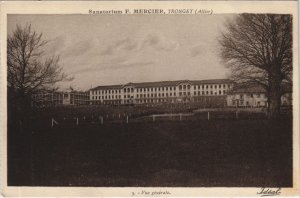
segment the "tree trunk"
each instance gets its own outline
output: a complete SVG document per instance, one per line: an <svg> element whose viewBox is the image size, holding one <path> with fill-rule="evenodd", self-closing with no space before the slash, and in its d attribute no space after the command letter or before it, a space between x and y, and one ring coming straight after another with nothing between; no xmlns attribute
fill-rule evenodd
<svg viewBox="0 0 300 198"><path fill-rule="evenodd" d="M278 119L280 116L281 97L281 81L279 76L278 73L276 73L272 75L272 77L269 82L270 83L269 86L270 87L268 95L269 96L268 101L269 99L269 114L271 119Z"/></svg>
<svg viewBox="0 0 300 198"><path fill-rule="evenodd" d="M273 119L278 119L280 116L280 111L281 101L281 97L280 93L278 93L277 91L270 94L270 109L269 107L270 114L270 118Z"/></svg>

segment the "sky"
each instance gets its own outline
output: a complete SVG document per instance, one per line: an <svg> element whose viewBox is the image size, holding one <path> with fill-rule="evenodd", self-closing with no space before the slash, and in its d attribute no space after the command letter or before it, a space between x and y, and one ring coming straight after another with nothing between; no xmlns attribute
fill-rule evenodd
<svg viewBox="0 0 300 198"><path fill-rule="evenodd" d="M45 47L45 56L60 56L60 64L64 72L74 77L73 81L59 83L61 88L65 89L71 86L78 90L86 90L96 86L105 85L123 84L131 82L146 82L172 80L195 80L224 78L228 77L228 70L220 58L218 40L223 29L225 21L232 18L232 15L217 15L8 15L8 35L15 30L17 24L23 26L30 24L35 31L43 34L43 39L50 41Z"/></svg>

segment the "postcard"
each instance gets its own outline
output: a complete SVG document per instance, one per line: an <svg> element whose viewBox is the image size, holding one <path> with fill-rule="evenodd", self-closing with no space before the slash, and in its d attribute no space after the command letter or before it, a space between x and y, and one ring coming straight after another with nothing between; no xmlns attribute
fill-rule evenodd
<svg viewBox="0 0 300 198"><path fill-rule="evenodd" d="M39 196L129 197L250 196L254 197L277 196L299 196L299 120L298 19L297 1L123 1L49 2L1 2L1 119L1 192L3 196Z"/></svg>

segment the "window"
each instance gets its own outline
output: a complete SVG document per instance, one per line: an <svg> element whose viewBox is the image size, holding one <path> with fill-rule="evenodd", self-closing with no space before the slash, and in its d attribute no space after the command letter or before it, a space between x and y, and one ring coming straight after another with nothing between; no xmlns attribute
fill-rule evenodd
<svg viewBox="0 0 300 198"><path fill-rule="evenodd" d="M221 84L220 83L219 88L221 88Z"/></svg>
<svg viewBox="0 0 300 198"><path fill-rule="evenodd" d="M222 93L220 89L219 91L219 95L223 94Z"/></svg>
<svg viewBox="0 0 300 198"><path fill-rule="evenodd" d="M186 89L186 85L183 85L183 89Z"/></svg>
<svg viewBox="0 0 300 198"><path fill-rule="evenodd" d="M190 89L190 85L187 85L187 89Z"/></svg>
<svg viewBox="0 0 300 198"><path fill-rule="evenodd" d="M211 95L213 95L213 91L211 91Z"/></svg>
<svg viewBox="0 0 300 198"><path fill-rule="evenodd" d="M180 91L179 96L182 96L182 93Z"/></svg>
<svg viewBox="0 0 300 198"><path fill-rule="evenodd" d="M180 85L179 88L179 90L182 90L182 85Z"/></svg>
<svg viewBox="0 0 300 198"><path fill-rule="evenodd" d="M194 91L194 95L196 95L196 91Z"/></svg>

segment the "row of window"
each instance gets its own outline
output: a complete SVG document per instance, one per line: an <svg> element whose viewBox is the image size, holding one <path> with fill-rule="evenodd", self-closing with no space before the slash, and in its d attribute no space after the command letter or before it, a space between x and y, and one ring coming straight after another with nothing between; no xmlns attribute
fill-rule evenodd
<svg viewBox="0 0 300 198"><path fill-rule="evenodd" d="M226 90L220 90L218 91L214 91L216 92L210 91L201 91L203 92L199 91L197 92L195 91L194 90L194 95L199 95L197 96L202 95L219 95L226 94Z"/></svg>
<svg viewBox="0 0 300 198"><path fill-rule="evenodd" d="M109 95L103 96L104 95L100 96L92 96L92 100L98 100L103 99L101 100L108 99L121 99L121 95L111 95L113 96Z"/></svg>
<svg viewBox="0 0 300 198"><path fill-rule="evenodd" d="M169 102L174 102L177 100L173 99L138 99L140 100L136 100L135 103L139 104L148 103L154 103ZM129 100L125 100L124 103L125 104L130 104L133 102Z"/></svg>
<svg viewBox="0 0 300 198"><path fill-rule="evenodd" d="M214 88L215 89L219 88L220 89L223 87L224 90L226 87L226 85L227 85L227 88L230 89L230 85L228 84L219 84L220 85L197 85L199 86L195 85L194 86L194 90L198 89L202 89L200 88L205 89L205 88L208 89L208 88L213 89Z"/></svg>
<svg viewBox="0 0 300 198"><path fill-rule="evenodd" d="M264 102L260 103L262 102L258 101L257 102L250 105L249 101L246 101L246 102L242 100L238 101L234 100L232 100L232 105L236 106L234 105L240 105L245 106L243 105L250 106L254 106L254 105L259 106L263 106L266 104Z"/></svg>
<svg viewBox="0 0 300 198"><path fill-rule="evenodd" d="M248 97L252 98L256 97L257 98L263 98L266 96L263 94L258 94L260 93L256 94L251 94L253 93L249 94L236 94L232 97L237 98L243 99L244 97Z"/></svg>

